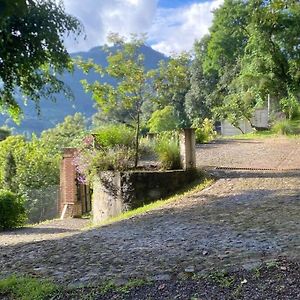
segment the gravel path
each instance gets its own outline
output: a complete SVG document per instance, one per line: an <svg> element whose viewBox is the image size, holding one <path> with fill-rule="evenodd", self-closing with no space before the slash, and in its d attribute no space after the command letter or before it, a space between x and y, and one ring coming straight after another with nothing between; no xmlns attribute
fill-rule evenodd
<svg viewBox="0 0 300 300"><path fill-rule="evenodd" d="M282 138L267 138L269 139L246 140L217 140L211 143L199 145L197 145L197 167L211 166L224 167L275 169L283 170L294 169L300 169L300 139Z"/></svg>
<svg viewBox="0 0 300 300"><path fill-rule="evenodd" d="M249 166L284 169L279 171L222 170L213 172L221 178L210 187L160 209L117 223L105 227L80 231L87 223L83 220L73 220L65 222L56 221L32 228L0 234L0 276L5 276L13 272L27 273L32 275L52 278L57 282L72 286L84 284L98 283L104 280L113 279L121 283L126 279L138 277L160 281L175 278L180 278L187 273L203 274L217 268L230 267L242 267L246 269L257 267L261 262L279 257L300 258L300 171L288 170L288 165L293 169L300 165L300 157L297 153L298 140L260 140L262 141L222 142L202 146L198 150L198 165Z"/></svg>

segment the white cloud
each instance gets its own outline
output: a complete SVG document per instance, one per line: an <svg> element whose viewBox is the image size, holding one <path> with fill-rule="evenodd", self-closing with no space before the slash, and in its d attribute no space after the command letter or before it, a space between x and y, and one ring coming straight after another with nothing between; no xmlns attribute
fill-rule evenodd
<svg viewBox="0 0 300 300"><path fill-rule="evenodd" d="M158 51L168 54L184 51L189 51L193 46L195 39L199 39L209 32L208 31L211 24L213 16L212 11L218 7L223 3L223 0L214 0L201 3L195 3L188 6L176 8L177 9L159 9L153 26L150 32L150 38L154 41L152 47Z"/></svg>
<svg viewBox="0 0 300 300"><path fill-rule="evenodd" d="M85 28L87 38L85 41L82 37L77 44L72 40L68 40L66 44L69 50L72 52L80 50L87 50L98 45L102 45L106 42L106 38L109 32L117 32L123 36L128 36L132 33L144 33L149 31L157 9L157 0L74 0L64 0L66 11L81 20Z"/></svg>
<svg viewBox="0 0 300 300"><path fill-rule="evenodd" d="M158 0L65 0L65 4L67 12L74 15L81 20L84 25L87 36L85 41L82 37L77 44L72 40L67 40L67 47L71 52L78 51L85 51L95 46L102 45L106 42L106 38L109 32L117 32L123 36L127 37L132 33L148 33L150 45L155 49L166 54L176 53L185 50L191 50L195 39L199 39L207 33L212 20L212 11L223 3L223 0L206 0L208 2L196 3L175 8L158 8Z"/></svg>

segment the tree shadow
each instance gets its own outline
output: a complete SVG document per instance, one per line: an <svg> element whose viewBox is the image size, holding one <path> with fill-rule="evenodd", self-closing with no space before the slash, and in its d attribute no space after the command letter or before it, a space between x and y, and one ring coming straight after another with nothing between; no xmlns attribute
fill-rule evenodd
<svg viewBox="0 0 300 300"><path fill-rule="evenodd" d="M232 168L228 167L228 169L225 167L220 168L211 166L207 168L204 167L204 171L205 170L210 174L217 179L226 178L300 178L300 170L267 170L269 169L262 170L258 170L254 168L253 169L249 168Z"/></svg>
<svg viewBox="0 0 300 300"><path fill-rule="evenodd" d="M0 237L3 236L16 236L16 235L20 236L24 235L29 236L27 235L46 234L44 235L50 234L54 234L70 232L75 232L80 230L76 229L69 229L57 227L26 227L26 226L22 228L18 228L10 230L0 231Z"/></svg>

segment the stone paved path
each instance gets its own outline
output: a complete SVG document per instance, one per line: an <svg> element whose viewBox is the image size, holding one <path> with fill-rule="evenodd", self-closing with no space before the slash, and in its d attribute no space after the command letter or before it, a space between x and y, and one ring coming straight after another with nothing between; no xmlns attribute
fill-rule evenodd
<svg viewBox="0 0 300 300"><path fill-rule="evenodd" d="M160 209L111 225L96 229L79 231L79 227L86 225L80 221L66 226L64 222L55 221L55 226L45 224L43 228L52 228L49 232L37 238L29 238L28 229L16 231L17 235L13 233L0 233L0 277L15 271L40 276L50 277L58 282L74 285L86 284L108 279L114 279L120 281L135 277L160 280L176 276L182 276L185 271L206 272L215 268L236 267L253 268L263 261L283 256L300 259L300 171L290 170L273 171L222 170L215 173L221 178L210 187ZM229 148L226 143L214 144L211 148L206 146L198 150L198 155L211 159L209 165L216 165L220 156L211 154L212 149L217 153L226 153L227 160L235 166L238 158L230 155L230 150L239 147L238 152L242 158L241 151L245 151L245 165L254 161L259 165L269 160L268 166L295 166L300 162L300 156L294 154L297 150L298 140L290 140L276 141L272 144L268 140L259 142L250 152L246 143L232 144L233 148ZM268 155L261 159L261 147L270 151ZM277 153L274 158L271 153ZM53 233L53 227L58 231Z"/></svg>

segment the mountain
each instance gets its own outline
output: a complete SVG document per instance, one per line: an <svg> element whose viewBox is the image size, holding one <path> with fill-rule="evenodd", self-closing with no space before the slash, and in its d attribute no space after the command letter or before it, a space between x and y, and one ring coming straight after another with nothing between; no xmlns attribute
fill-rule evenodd
<svg viewBox="0 0 300 300"><path fill-rule="evenodd" d="M87 75L83 73L80 69L76 68L72 74L66 72L63 74L62 79L66 85L70 87L74 95L74 100L65 99L62 95L58 94L56 103L48 100L42 100L40 104L41 113L38 115L35 105L31 100L26 106L20 101L24 114L24 118L19 126L14 123L7 115L0 115L0 126L5 124L14 128L14 132L29 135L32 133L40 134L44 130L55 126L57 123L62 122L67 115L72 115L77 112L81 112L88 118L92 116L96 111L94 107L95 102L92 99L90 94L86 94L83 89L80 80L85 79L89 82L94 82L95 80L99 80L99 75L91 72ZM71 57L75 58L79 56L84 60L93 59L98 64L105 66L107 65L106 56L107 58L107 53L100 47L95 47L86 52L71 53ZM145 56L145 65L146 69L151 69L156 68L159 61L168 59L167 57L161 53L154 50L150 47L146 46L142 46L139 51ZM101 81L111 82L111 78L105 78Z"/></svg>

